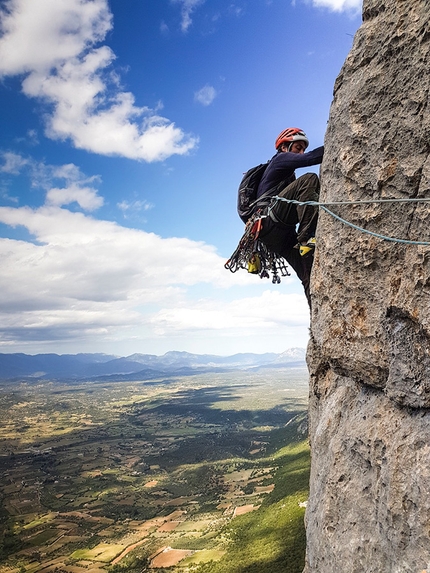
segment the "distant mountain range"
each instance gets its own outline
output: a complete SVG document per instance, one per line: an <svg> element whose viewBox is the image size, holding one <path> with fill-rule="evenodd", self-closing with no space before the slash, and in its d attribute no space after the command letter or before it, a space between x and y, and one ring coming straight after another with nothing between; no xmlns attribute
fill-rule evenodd
<svg viewBox="0 0 430 573"><path fill-rule="evenodd" d="M29 355L20 353L10 354L0 354L0 380L32 379L69 380L91 379L131 380L144 380L157 378L161 376L189 375L205 372L225 370L275 368L305 366L305 348L291 348L280 354L272 353L259 354L241 353L226 357L206 354L201 355L185 352L171 351L161 356L146 354L134 354L124 357L102 354L86 354L66 355L48 354Z"/></svg>

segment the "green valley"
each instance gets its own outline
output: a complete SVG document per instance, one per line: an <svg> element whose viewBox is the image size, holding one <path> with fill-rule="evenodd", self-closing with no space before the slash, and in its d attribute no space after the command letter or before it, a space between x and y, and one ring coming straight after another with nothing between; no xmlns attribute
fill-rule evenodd
<svg viewBox="0 0 430 573"><path fill-rule="evenodd" d="M119 382L109 381L64 383L49 381L3 383L0 389L1 538L0 573L107 573L151 571L177 573L299 573L303 570L305 545L304 514L307 497L310 461L307 435L308 374L305 368L284 368L219 372L147 381Z"/></svg>

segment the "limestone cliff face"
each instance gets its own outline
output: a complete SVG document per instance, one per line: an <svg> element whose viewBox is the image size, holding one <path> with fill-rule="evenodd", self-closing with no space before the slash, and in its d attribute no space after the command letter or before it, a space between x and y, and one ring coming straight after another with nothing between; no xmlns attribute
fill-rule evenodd
<svg viewBox="0 0 430 573"><path fill-rule="evenodd" d="M311 375L310 414L310 436L312 456L311 489L307 512L307 554L306 573L419 573L430 566L430 247L387 242L348 227L322 211L317 232L318 245L312 279L313 310L308 362ZM362 26L355 36L353 47L335 84L322 169L322 201L362 201L372 199L430 197L430 0L364 0ZM376 203L332 208L336 213L353 223L384 235L409 240L430 241L430 203Z"/></svg>

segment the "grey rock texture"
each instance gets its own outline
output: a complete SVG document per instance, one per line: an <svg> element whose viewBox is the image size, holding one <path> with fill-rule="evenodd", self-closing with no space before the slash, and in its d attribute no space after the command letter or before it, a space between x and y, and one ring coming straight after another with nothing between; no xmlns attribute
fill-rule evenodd
<svg viewBox="0 0 430 573"><path fill-rule="evenodd" d="M312 282L313 308L308 360L311 377L310 404L310 435L312 458L310 497L306 514L307 538L306 573L420 573L430 567L430 247L386 241L353 229L321 210ZM430 0L363 0L363 23L356 35L353 46L336 81L325 144L325 156L321 171L322 201L357 201L430 197ZM354 224L383 235L407 240L430 241L430 203L366 203L332 207L333 211Z"/></svg>

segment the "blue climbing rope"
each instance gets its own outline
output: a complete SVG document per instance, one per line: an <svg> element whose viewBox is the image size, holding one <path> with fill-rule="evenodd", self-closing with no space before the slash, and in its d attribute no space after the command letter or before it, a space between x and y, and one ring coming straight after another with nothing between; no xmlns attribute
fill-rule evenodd
<svg viewBox="0 0 430 573"><path fill-rule="evenodd" d="M283 198L278 196L273 196L273 203L269 209L269 214L277 200L300 205L307 205L318 206L333 217L343 223L359 231L373 236L380 239L403 244L430 246L430 242L422 241L415 241L386 236L366 229L362 227L358 226L334 213L326 206L339 205L352 205L378 203L391 203L402 202L406 203L419 202L430 202L430 198L386 199L382 199L355 201L344 201L324 202L310 201L300 202L296 200Z"/></svg>

